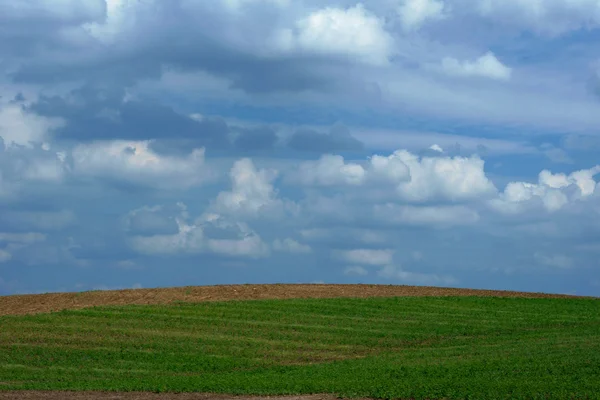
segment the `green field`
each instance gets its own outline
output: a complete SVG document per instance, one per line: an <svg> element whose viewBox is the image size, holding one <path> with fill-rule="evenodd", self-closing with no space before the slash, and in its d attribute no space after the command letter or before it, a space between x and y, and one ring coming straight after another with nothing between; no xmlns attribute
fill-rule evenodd
<svg viewBox="0 0 600 400"><path fill-rule="evenodd" d="M332 393L347 397L458 399L545 399L600 398L600 301L592 299L539 299L452 297L410 297L355 299L239 301L191 304L183 303L168 306L135 306L103 307L30 316L0 316L0 390L37 389L47 390L190 391L241 394L275 394Z"/></svg>

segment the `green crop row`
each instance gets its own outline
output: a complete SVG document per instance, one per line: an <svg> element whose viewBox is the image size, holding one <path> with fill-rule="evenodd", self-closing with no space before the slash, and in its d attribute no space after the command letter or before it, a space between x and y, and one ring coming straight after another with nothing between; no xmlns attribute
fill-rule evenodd
<svg viewBox="0 0 600 400"><path fill-rule="evenodd" d="M600 302L589 299L523 299L459 297L397 298L281 300L113 307L102 307L29 316L0 316L0 391L25 389L48 390L193 391L241 394L281 394L332 393L348 397L436 399L547 399L600 398Z"/></svg>

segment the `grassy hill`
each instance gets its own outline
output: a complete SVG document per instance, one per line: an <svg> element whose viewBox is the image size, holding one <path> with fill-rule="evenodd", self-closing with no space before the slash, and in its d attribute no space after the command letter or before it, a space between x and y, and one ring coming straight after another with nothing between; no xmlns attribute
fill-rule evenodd
<svg viewBox="0 0 600 400"><path fill-rule="evenodd" d="M243 394L291 394L332 393L346 397L438 399L600 398L600 303L595 299L575 298L547 299L549 298L445 297L416 297L265 300L109 306L31 315L0 316L0 391L31 389L38 390L89 390L199 392Z"/></svg>

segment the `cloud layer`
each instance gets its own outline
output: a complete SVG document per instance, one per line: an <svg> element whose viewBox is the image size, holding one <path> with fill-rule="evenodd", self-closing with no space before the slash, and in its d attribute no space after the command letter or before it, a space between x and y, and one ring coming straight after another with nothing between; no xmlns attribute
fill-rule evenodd
<svg viewBox="0 0 600 400"><path fill-rule="evenodd" d="M600 250L599 127L599 0L455 0L329 1L299 0L222 0L210 2L191 0L114 0L70 1L30 0L18 6L0 4L0 274L0 293L118 287L257 282L362 282L465 286L597 294L596 280Z"/></svg>

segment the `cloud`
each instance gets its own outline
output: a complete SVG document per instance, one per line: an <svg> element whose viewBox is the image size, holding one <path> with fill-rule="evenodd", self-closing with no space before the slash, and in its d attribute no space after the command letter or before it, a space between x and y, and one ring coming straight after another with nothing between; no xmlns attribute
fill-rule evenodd
<svg viewBox="0 0 600 400"><path fill-rule="evenodd" d="M398 194L405 200L413 202L420 202L435 199L455 201L462 201L494 195L496 191L495 185L486 177L484 170L484 161L477 156L465 157L425 157L421 158L401 149L392 155L407 166L410 172L410 180L400 182L397 187Z"/></svg>
<svg viewBox="0 0 600 400"><path fill-rule="evenodd" d="M54 129L54 135L59 138L85 141L104 140L122 140L141 141L155 139L161 139L167 143L158 142L152 144L159 145L177 144L182 141L184 146L189 146L189 141L196 147L228 148L230 144L229 139L230 130L226 122L220 118L208 117L197 119L180 113L171 107L157 102L128 97L128 91L116 84L107 85L86 84L63 95L43 96L26 107L29 114L52 121L58 119L63 123Z"/></svg>
<svg viewBox="0 0 600 400"><path fill-rule="evenodd" d="M244 151L250 151L273 150L279 139L276 133L273 129L266 127L262 127L240 132L233 142L236 149Z"/></svg>
<svg viewBox="0 0 600 400"><path fill-rule="evenodd" d="M374 266L381 265L386 265L391 263L393 259L394 251L390 249L355 249L351 250L338 250L332 252L332 256L337 259L353 264L374 265Z"/></svg>
<svg viewBox="0 0 600 400"><path fill-rule="evenodd" d="M328 133L321 133L311 130L304 129L296 131L288 140L287 144L292 150L311 152L325 153L345 151L356 151L363 150L364 146L362 143L351 135L348 129L340 126L336 126Z"/></svg>
<svg viewBox="0 0 600 400"><path fill-rule="evenodd" d="M290 51L304 51L327 55L336 55L352 57L364 63L376 65L384 65L388 64L393 41L392 37L385 30L383 21L367 10L359 3L353 7L347 9L328 7L315 11L305 17L298 20L295 29L282 30L276 40L280 48Z"/></svg>
<svg viewBox="0 0 600 400"><path fill-rule="evenodd" d="M204 214L193 222L188 221L187 208L181 203L182 212L175 218L178 228L177 232L173 234L135 235L129 237L129 244L134 251L146 255L189 255L209 253L232 257L242 257L257 258L266 257L269 253L269 246L253 231L245 223L233 222L217 214Z"/></svg>
<svg viewBox="0 0 600 400"><path fill-rule="evenodd" d="M232 278L220 265L244 265L235 280L274 280L285 262L285 279L337 281L350 279L344 272L376 282L445 284L454 275L466 286L489 282L508 288L527 278L532 290L565 288L573 282L588 282L598 254L576 247L595 244L600 231L600 195L595 167L595 138L600 116L593 91L597 89L595 27L599 27L597 0L498 1L494 0L431 0L355 1L225 0L214 2L190 0L119 0L79 2L68 0L28 0L17 7L0 5L0 138L0 243L6 280L27 282L18 289L36 290L59 275L63 284L104 280L105 266L113 267L116 281L127 273L117 268L144 267L148 272L144 286L181 284L181 276L196 276L198 265L213 265L206 285ZM572 274L573 280L531 279L531 272L516 267L524 263L555 268L552 274ZM160 269L170 260L176 260L181 275ZM502 282L506 264L515 266L513 276ZM573 260L569 271L562 270L563 256ZM412 257L416 250L427 258Z"/></svg>
<svg viewBox="0 0 600 400"><path fill-rule="evenodd" d="M541 204L547 212L555 212L561 209L571 202L589 198L596 193L597 184L593 178L600 172L600 165L589 169L580 170L567 175L563 173L553 174L547 170L540 172L537 184L526 182L509 182L499 198L490 200L491 207L497 211L508 214L517 214L532 208L537 203Z"/></svg>
<svg viewBox="0 0 600 400"><path fill-rule="evenodd" d="M373 180L378 180L382 179L390 183L395 183L407 181L411 180L411 172L409 166L404 162L403 157L400 153L396 152L388 156L374 155L370 158L369 178Z"/></svg>
<svg viewBox="0 0 600 400"><path fill-rule="evenodd" d="M375 205L374 212L375 218L383 223L397 225L406 225L443 227L447 228L457 226L472 225L480 220L480 215L476 211L464 206L437 206L421 207L391 204L390 203L383 205Z"/></svg>
<svg viewBox="0 0 600 400"><path fill-rule="evenodd" d="M299 182L305 185L331 186L335 185L358 186L369 184L392 184L398 197L409 202L422 202L434 200L463 201L492 196L497 192L495 186L485 175L483 160L477 156L465 157L420 157L405 150L398 150L388 156L372 155L365 166L355 163L346 163L340 155L324 155L319 160L302 163L298 171L291 173L290 180Z"/></svg>
<svg viewBox="0 0 600 400"><path fill-rule="evenodd" d="M307 254L313 252L309 245L302 244L295 240L290 238L287 238L282 240L278 239L274 240L272 246L274 251L282 252L286 252L296 254Z"/></svg>
<svg viewBox="0 0 600 400"><path fill-rule="evenodd" d="M5 148L0 137L0 199L4 202L18 206L18 201L27 201L28 198L41 196L49 190L65 181L68 175L68 167L65 163L65 152L51 151L48 144L32 143L28 146L13 144Z"/></svg>
<svg viewBox="0 0 600 400"><path fill-rule="evenodd" d="M425 22L439 20L445 18L447 15L444 2L437 0L403 0L403 2L398 8L398 13L405 31L411 31L419 29Z"/></svg>
<svg viewBox="0 0 600 400"><path fill-rule="evenodd" d="M258 170L250 159L245 158L236 161L230 171L230 177L232 184L232 190L219 193L212 207L216 212L241 216L257 217L262 213L263 215L269 211L283 212L284 204L277 196L277 192L272 183L278 175L278 171L265 169Z"/></svg>
<svg viewBox="0 0 600 400"><path fill-rule="evenodd" d="M208 181L213 177L211 170L205 165L204 154L204 149L196 149L187 157L181 157L161 156L151 150L149 141L117 141L95 142L88 144L79 144L72 150L73 172L76 176L92 179L103 179L115 182L123 182L146 187L162 189L184 189L199 185Z"/></svg>
<svg viewBox="0 0 600 400"><path fill-rule="evenodd" d="M444 150L439 145L435 144L434 144L428 148L436 152L443 153L444 153Z"/></svg>
<svg viewBox="0 0 600 400"><path fill-rule="evenodd" d="M299 169L291 178L292 181L297 181L304 185L328 186L343 185L360 185L364 183L366 176L366 171L361 165L353 163L345 163L344 158L338 155L332 155L328 154L321 156L317 161L309 161L301 163Z"/></svg>
<svg viewBox="0 0 600 400"><path fill-rule="evenodd" d="M60 118L49 118L25 111L20 105L0 105L0 138L3 138L4 146L0 147L8 147L14 145L30 146L33 143L41 143L49 139L51 130L61 127L64 123Z"/></svg>
<svg viewBox="0 0 600 400"><path fill-rule="evenodd" d="M340 227L317 228L301 229L299 232L303 239L317 246L322 245L356 244L359 245L380 245L387 242L389 238L385 233L370 229L348 227L347 225Z"/></svg>
<svg viewBox="0 0 600 400"><path fill-rule="evenodd" d="M236 12L242 11L245 8L253 6L257 4L263 3L267 3L272 4L279 7L284 7L289 6L291 0L224 0L223 3L229 10Z"/></svg>
<svg viewBox="0 0 600 400"><path fill-rule="evenodd" d="M181 221L177 221L178 225L178 233L173 235L165 234L160 234L149 236L134 236L130 238L130 244L133 250L139 253L147 255L160 255L193 254L205 251L206 245L202 228L194 225L188 225Z"/></svg>
<svg viewBox="0 0 600 400"><path fill-rule="evenodd" d="M505 81L510 80L512 73L512 69L501 63L492 52L488 52L473 61L460 61L454 58L449 57L443 58L441 66L443 71L449 75L460 77L481 77Z"/></svg>
<svg viewBox="0 0 600 400"><path fill-rule="evenodd" d="M526 29L541 35L555 36L583 28L593 28L600 25L600 5L597 0L556 0L540 1L508 0L477 0L475 9L481 15L509 26Z"/></svg>
<svg viewBox="0 0 600 400"><path fill-rule="evenodd" d="M573 164L574 161L565 150L555 147L551 145L542 145L543 152L546 157L552 161L556 163L569 164Z"/></svg>
<svg viewBox="0 0 600 400"><path fill-rule="evenodd" d="M211 251L215 253L232 257L243 257L258 258L265 257L269 252L268 246L263 242L260 237L256 235L249 236L239 239L220 239L222 240L209 239L208 246Z"/></svg>
<svg viewBox="0 0 600 400"><path fill-rule="evenodd" d="M281 2L267 1L237 2L244 7L233 7L225 2L209 3L185 0L171 1L126 2L109 8L106 21L73 27L67 34L59 35L52 44L63 52L40 52L33 45L33 57L20 59L13 73L14 79L19 82L62 82L75 80L105 82L128 86L141 80L159 78L165 69L187 72L200 71L223 78L234 88L250 93L292 92L299 90L321 89L330 85L330 81L316 68L337 57L349 56L354 63L357 57L355 49L362 45L365 51L371 51L379 37L369 40L362 36L350 41L353 47L339 49L333 41L334 50L315 42L307 29L315 19L303 14L304 7L281 7ZM368 27L361 33L378 35L377 31ZM194 36L192 41L168 39ZM365 12L366 22L378 19ZM327 37L326 29L319 34L319 38ZM358 10L358 18L363 17L362 12Z"/></svg>
<svg viewBox="0 0 600 400"><path fill-rule="evenodd" d="M8 3L0 4L0 10L1 20L16 23L30 23L34 21L41 23L78 24L85 22L101 20L105 16L106 8L106 4L104 0L90 0L83 3L77 0L31 0L17 7Z"/></svg>

